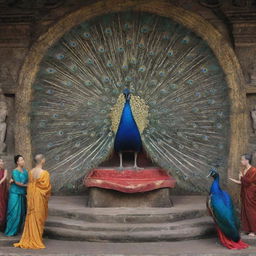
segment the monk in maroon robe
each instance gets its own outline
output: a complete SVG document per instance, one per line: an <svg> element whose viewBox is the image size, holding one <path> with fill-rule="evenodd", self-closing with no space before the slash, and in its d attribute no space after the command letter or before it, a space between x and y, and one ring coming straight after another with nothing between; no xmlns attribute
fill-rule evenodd
<svg viewBox="0 0 256 256"><path fill-rule="evenodd" d="M4 164L2 159L0 159L0 231L3 231L5 227L6 219L7 199L7 171L4 167Z"/></svg>
<svg viewBox="0 0 256 256"><path fill-rule="evenodd" d="M251 165L251 156L247 154L246 154L241 157L241 162L245 169L241 171L239 175L239 180L236 180L231 178L229 179L238 184L241 184L241 218L242 230L246 232L251 236L255 236L256 230L256 168L252 166Z"/></svg>
<svg viewBox="0 0 256 256"><path fill-rule="evenodd" d="M246 173L246 174L241 176L241 214L242 230L246 232L248 232L252 235L256 233L256 168L251 166L251 167Z"/></svg>

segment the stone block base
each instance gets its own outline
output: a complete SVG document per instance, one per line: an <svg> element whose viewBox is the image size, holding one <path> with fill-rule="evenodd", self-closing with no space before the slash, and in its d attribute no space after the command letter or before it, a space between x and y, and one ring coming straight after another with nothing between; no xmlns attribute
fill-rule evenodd
<svg viewBox="0 0 256 256"><path fill-rule="evenodd" d="M172 207L173 204L170 198L170 188L163 188L150 191L146 192L136 193L125 193L113 190L91 187L89 190L89 195L88 206L91 207Z"/></svg>

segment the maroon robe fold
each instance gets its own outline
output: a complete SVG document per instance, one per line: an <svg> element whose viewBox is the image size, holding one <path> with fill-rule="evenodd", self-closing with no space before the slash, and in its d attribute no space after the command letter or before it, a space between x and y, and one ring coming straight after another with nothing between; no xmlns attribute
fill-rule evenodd
<svg viewBox="0 0 256 256"><path fill-rule="evenodd" d="M6 219L7 200L7 182L6 180L1 184L0 185L0 230L3 231L5 227ZM4 176L5 169L0 169L0 181Z"/></svg>
<svg viewBox="0 0 256 256"><path fill-rule="evenodd" d="M256 234L256 169L255 167L251 167L246 173L245 175L241 177L241 218L242 230L246 232L255 232Z"/></svg>

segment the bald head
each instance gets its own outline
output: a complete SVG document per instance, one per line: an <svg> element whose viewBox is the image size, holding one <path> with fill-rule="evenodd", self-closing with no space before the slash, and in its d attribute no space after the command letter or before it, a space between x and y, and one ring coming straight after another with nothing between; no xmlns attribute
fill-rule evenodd
<svg viewBox="0 0 256 256"><path fill-rule="evenodd" d="M43 164L45 160L45 158L43 154L36 154L34 158L35 163L38 165L39 164Z"/></svg>

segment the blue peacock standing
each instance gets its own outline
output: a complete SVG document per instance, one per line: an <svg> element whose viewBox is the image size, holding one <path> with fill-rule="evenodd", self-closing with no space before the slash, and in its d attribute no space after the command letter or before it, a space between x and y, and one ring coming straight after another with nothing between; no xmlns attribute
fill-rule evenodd
<svg viewBox="0 0 256 256"><path fill-rule="evenodd" d="M132 111L130 104L130 91L126 88L123 93L124 93L125 99L126 100L125 104L123 108L122 114L118 128L115 138L114 147L116 152L118 152L120 156L120 168L123 168L122 159L122 153L125 152L133 152L135 153L134 164L134 168L138 168L137 163L137 157L138 153L142 150L142 143L140 133L137 125L135 120L134 119Z"/></svg>
<svg viewBox="0 0 256 256"><path fill-rule="evenodd" d="M235 211L231 197L227 192L222 190L219 183L219 175L216 168L212 168L208 176L213 177L213 182L211 186L210 193L207 202L207 207L209 211L215 222L217 231L220 241L223 245L229 249L245 249L249 245L241 241L239 229L239 222L236 216Z"/></svg>
<svg viewBox="0 0 256 256"><path fill-rule="evenodd" d="M114 150L120 155L120 167L122 167L122 153L127 150L135 153L134 167L137 168L137 155L142 149L156 165L168 171L176 179L178 186L191 191L208 191L209 183L205 181L205 176L215 159L226 158L228 153L229 111L228 92L224 74L216 58L207 43L187 28L167 18L144 12L123 12L104 15L85 22L73 28L50 47L41 62L33 87L33 97L31 105L31 125L32 147L34 152L41 152L46 155L54 190L60 190L63 186L74 187L80 186L82 177L110 157Z"/></svg>

